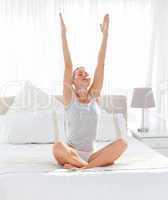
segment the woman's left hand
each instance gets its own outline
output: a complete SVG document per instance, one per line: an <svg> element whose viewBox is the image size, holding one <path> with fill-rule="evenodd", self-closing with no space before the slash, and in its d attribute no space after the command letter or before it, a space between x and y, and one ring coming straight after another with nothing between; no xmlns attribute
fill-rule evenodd
<svg viewBox="0 0 168 200"><path fill-rule="evenodd" d="M60 20L61 24L61 30L64 35L66 32L66 25L65 24L61 13L59 13Z"/></svg>
<svg viewBox="0 0 168 200"><path fill-rule="evenodd" d="M110 19L108 14L107 13L104 17L103 22L103 24L100 24L100 28L102 33L104 34L102 35L108 35L109 23Z"/></svg>

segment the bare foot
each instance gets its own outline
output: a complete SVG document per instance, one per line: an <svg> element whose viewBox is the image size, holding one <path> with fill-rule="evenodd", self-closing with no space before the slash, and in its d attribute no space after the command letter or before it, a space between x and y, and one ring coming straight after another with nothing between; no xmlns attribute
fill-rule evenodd
<svg viewBox="0 0 168 200"><path fill-rule="evenodd" d="M71 150L70 152L70 156L69 156L68 160L71 165L76 167L79 168L86 166L88 163L81 158L80 157L76 151L75 150Z"/></svg>
<svg viewBox="0 0 168 200"><path fill-rule="evenodd" d="M86 165L80 168L81 169L89 169L89 167L90 166Z"/></svg>
<svg viewBox="0 0 168 200"><path fill-rule="evenodd" d="M72 165L67 163L68 164L64 164L63 168L64 166L64 169L78 169L78 168Z"/></svg>

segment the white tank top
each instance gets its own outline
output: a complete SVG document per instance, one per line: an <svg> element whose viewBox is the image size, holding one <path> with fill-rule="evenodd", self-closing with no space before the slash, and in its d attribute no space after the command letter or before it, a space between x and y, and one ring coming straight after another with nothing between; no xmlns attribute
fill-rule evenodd
<svg viewBox="0 0 168 200"><path fill-rule="evenodd" d="M80 151L83 151L88 152L93 150L93 143L96 137L99 115L100 111L99 110L99 106L95 99L92 100L87 104L80 103L76 98L66 109L66 114L67 132L66 130L67 143L75 148Z"/></svg>

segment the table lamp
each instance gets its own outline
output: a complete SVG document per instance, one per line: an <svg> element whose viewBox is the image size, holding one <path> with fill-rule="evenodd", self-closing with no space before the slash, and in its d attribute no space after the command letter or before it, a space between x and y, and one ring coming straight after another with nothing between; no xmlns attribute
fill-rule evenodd
<svg viewBox="0 0 168 200"><path fill-rule="evenodd" d="M155 107L154 94L153 96L152 88L148 88L146 87L144 88L134 88L132 100L131 107L136 108L141 108L142 110L142 115L141 128L138 129L138 132L148 132L148 127L147 129L144 125L145 116L144 118L145 109L146 109L150 108Z"/></svg>

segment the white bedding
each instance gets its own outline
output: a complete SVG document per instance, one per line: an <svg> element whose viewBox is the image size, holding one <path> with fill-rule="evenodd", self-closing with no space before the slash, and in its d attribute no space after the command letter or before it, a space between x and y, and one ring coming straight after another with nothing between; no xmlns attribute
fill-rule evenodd
<svg viewBox="0 0 168 200"><path fill-rule="evenodd" d="M71 171L59 169L52 156L52 145L0 145L0 200L35 200L39 199L42 200L51 199L67 200L71 199L76 200L78 199L83 200L97 200L104 199L129 200L133 199L140 200L156 200L160 199L164 200L168 199L167 189L168 181L168 159L132 138L128 138L128 148L121 158L117 161L115 165L105 168L94 169L86 171ZM96 144L99 148L106 144Z"/></svg>
<svg viewBox="0 0 168 200"><path fill-rule="evenodd" d="M44 172L56 173L65 172L69 172L69 170L62 170L53 157L52 152L52 144L28 144L22 145L4 144L0 144L0 174L10 173L31 172L39 173ZM116 161L114 165L107 167L100 168L88 170L86 171L91 171L120 170L134 170L155 169L168 168L168 158L167 158L151 149L144 144L134 139L135 138L128 137L127 140L128 144L128 148L124 154ZM100 148L108 144L104 142L105 143L95 143L96 149Z"/></svg>
<svg viewBox="0 0 168 200"><path fill-rule="evenodd" d="M8 173L25 172L35 172L37 173L42 172L46 172L51 171L57 168L58 168L57 164L52 154L52 144L21 144L17 145L11 144L1 144L0 147L0 174Z"/></svg>

